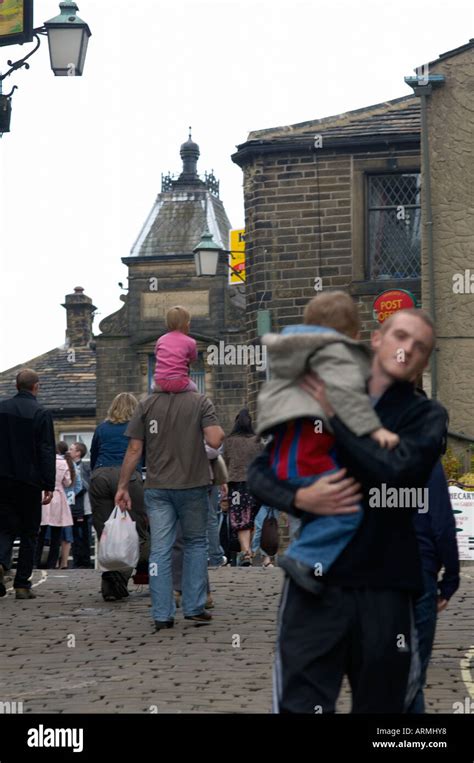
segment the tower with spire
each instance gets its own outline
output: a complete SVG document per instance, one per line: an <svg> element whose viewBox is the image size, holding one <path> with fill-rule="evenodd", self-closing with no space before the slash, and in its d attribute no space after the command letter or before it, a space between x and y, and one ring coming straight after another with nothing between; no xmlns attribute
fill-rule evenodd
<svg viewBox="0 0 474 763"><path fill-rule="evenodd" d="M213 399L223 426L229 426L245 402L245 367L211 367L207 365L207 346L221 342L245 343L244 308L244 287L228 285L228 269L223 257L214 278L197 278L193 251L208 229L217 245L226 251L229 247L229 233L231 225L219 195L219 183L212 171L201 176L198 171L200 149L189 128L188 139L180 145L181 171L178 175L167 174L161 176L161 188L128 257L121 259L128 268L128 290L121 298L125 306L100 322L101 333L97 338L97 401L98 417L105 414L113 396L126 389L140 396L149 391L154 369L154 348L157 338L166 332L165 317L168 309L177 304L186 305L192 316L191 331L198 344L199 360L192 370L198 389Z"/></svg>

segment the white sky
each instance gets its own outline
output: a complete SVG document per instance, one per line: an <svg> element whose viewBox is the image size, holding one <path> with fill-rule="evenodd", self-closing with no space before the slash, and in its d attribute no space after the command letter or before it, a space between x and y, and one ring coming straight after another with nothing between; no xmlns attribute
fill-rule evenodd
<svg viewBox="0 0 474 763"><path fill-rule="evenodd" d="M0 371L63 344L65 332L64 296L82 285L100 312L93 327L97 334L100 320L121 307L119 281L126 283L127 270L120 259L128 254L161 188L161 173L181 171L179 147L187 138L189 124L201 150L199 173L213 169L221 183L221 196L233 227L243 227L242 171L230 161L236 145L245 141L248 131L324 117L406 95L411 92L402 79L416 67L466 42L473 36L473 1L403 0L388 4L380 0L332 1L322 10L316 0L241 0L237 2L182 0L173 4L151 0L130 1L78 0L79 16L89 23L92 33L83 78L55 78L50 69L46 37L29 70L19 70L2 83L6 93L16 84L10 133L0 139ZM35 27L58 13L58 0L35 0ZM0 70L6 71L8 58L16 60L26 54L27 46L0 47Z"/></svg>

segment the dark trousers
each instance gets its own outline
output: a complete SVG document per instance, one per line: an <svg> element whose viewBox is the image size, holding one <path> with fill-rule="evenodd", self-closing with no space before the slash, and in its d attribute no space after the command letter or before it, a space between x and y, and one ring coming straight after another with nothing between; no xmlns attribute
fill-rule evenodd
<svg viewBox="0 0 474 763"><path fill-rule="evenodd" d="M29 579L32 573L37 536L41 520L41 490L30 486L8 480L0 480L0 563L5 570L10 568L13 546L15 539L20 537L20 546L14 588L31 588Z"/></svg>
<svg viewBox="0 0 474 763"><path fill-rule="evenodd" d="M424 693L423 692L426 680L426 676L434 641L437 621L437 607L438 593L437 574L423 571L424 593L415 603L415 622L418 638L418 647L420 658L420 667L421 671L420 680L420 687L408 712L415 714L421 714L425 713Z"/></svg>
<svg viewBox="0 0 474 763"><path fill-rule="evenodd" d="M46 569L55 569L59 558L60 549L61 533L62 527L49 526L50 528L50 543L48 556L46 564ZM37 540L35 555L35 565L38 569L41 565L41 561L45 538L48 527L47 525L42 525Z"/></svg>
<svg viewBox="0 0 474 763"><path fill-rule="evenodd" d="M352 713L401 713L406 711L419 685L419 665L411 594L401 591L344 589L328 585L320 597L303 590L287 578L284 585L279 615L279 628L274 677L274 711L290 713L334 713L344 674L348 676L352 692Z"/></svg>
<svg viewBox="0 0 474 763"><path fill-rule="evenodd" d="M99 541L106 521L115 507L115 495L117 491L120 471L120 467L102 467L93 471L90 484L89 496L91 501L92 517L93 524ZM148 559L150 544L147 517L144 506L144 500L143 483L140 475L136 472L130 481L128 488L131 499L132 507L130 514L135 523L140 542L140 562ZM115 589L120 593L126 590L127 583L133 570L127 572L106 572L102 574L102 595L113 593Z"/></svg>
<svg viewBox="0 0 474 763"><path fill-rule="evenodd" d="M73 518L73 544L72 551L74 568L91 568L91 515L85 515L81 518Z"/></svg>

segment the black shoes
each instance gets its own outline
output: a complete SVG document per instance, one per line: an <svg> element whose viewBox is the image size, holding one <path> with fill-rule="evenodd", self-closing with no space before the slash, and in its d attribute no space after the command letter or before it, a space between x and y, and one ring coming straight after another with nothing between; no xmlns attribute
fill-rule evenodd
<svg viewBox="0 0 474 763"><path fill-rule="evenodd" d="M127 587L127 582L124 576L118 572L106 572L102 574L101 589L103 597L105 601L113 601L120 600L129 596L129 593Z"/></svg>
<svg viewBox="0 0 474 763"><path fill-rule="evenodd" d="M6 588L4 578L4 571L2 566L0 564L0 597L4 597L6 594Z"/></svg>
<svg viewBox="0 0 474 763"><path fill-rule="evenodd" d="M155 630L158 631L162 629L166 629L173 628L174 624L174 620L169 620L171 621L154 621L155 623Z"/></svg>
<svg viewBox="0 0 474 763"><path fill-rule="evenodd" d="M287 556L284 556L280 558L278 563L299 587L316 596L321 596L325 588L324 584L321 581L320 576L316 577L314 574L314 570L311 566L306 565Z"/></svg>
<svg viewBox="0 0 474 763"><path fill-rule="evenodd" d="M185 616L184 620L188 620L196 622L196 623L205 624L209 623L212 619L212 615L208 612L204 610L204 611L196 615L189 616Z"/></svg>
<svg viewBox="0 0 474 763"><path fill-rule="evenodd" d="M16 590L15 588L16 599L19 600L26 600L33 599L37 598L36 595L31 589L27 588L17 588Z"/></svg>

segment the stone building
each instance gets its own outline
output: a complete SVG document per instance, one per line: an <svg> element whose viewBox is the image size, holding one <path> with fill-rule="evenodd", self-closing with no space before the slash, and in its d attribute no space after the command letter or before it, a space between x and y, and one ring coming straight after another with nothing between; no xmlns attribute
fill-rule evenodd
<svg viewBox="0 0 474 763"><path fill-rule="evenodd" d="M170 176L162 177L161 190L129 256L122 260L128 267L129 292L121 297L124 304L120 310L102 320L99 327L101 332L97 339L97 413L99 421L103 417L113 397L120 392L129 391L140 397L150 390L154 366L154 348L158 337L166 332L165 317L167 310L174 305L183 304L192 314L191 335L198 343L199 361L193 366L191 375L200 390L210 396L214 402L222 425L227 430L246 399L246 366L208 365L208 347L245 341L245 308L244 287L228 285L228 270L223 259L219 264L217 276L206 278L196 276L193 251L206 230L211 231L215 243L227 251L231 226L219 195L219 184L212 172L200 178L197 171L200 148L190 137L181 147L182 171L177 179Z"/></svg>
<svg viewBox="0 0 474 763"><path fill-rule="evenodd" d="M388 288L405 288L419 298L421 294L420 155L420 105L414 94L395 100L335 116L294 125L252 132L231 158L243 168L246 227L247 284L247 325L249 342L258 338L261 312L267 310L260 325L278 332L287 324L301 321L303 307L319 288L347 288L358 299L363 319L363 339L367 339L375 324L371 307L376 295ZM254 411L261 375L250 372L248 395L250 407Z"/></svg>
<svg viewBox="0 0 474 763"><path fill-rule="evenodd" d="M92 329L93 318L96 308L82 287L76 287L73 294L67 294L63 306L66 310L67 323L65 344L0 373L0 398L12 397L16 393L15 380L18 373L22 368L32 368L40 375L40 387L38 401L48 409L53 416L56 440L64 440L70 444L76 441L84 442L89 449L96 423L96 360Z"/></svg>
<svg viewBox="0 0 474 763"><path fill-rule="evenodd" d="M474 439L474 173L474 38L467 44L443 54L423 67L429 84L415 91L422 99L426 97L426 137L422 178L428 171L431 177L431 210L423 197L422 214L423 227L422 254L422 302L428 307L434 299L438 342L438 348L434 382L437 389L437 397L449 409L451 430ZM432 245L430 250L428 227L432 227ZM467 447L470 440L458 440ZM428 266L431 256L433 267Z"/></svg>
<svg viewBox="0 0 474 763"><path fill-rule="evenodd" d="M449 409L451 431L460 435L450 442L468 448L474 436L473 374L474 370L474 178L474 39L467 44L447 52L416 70L415 94L336 116L252 132L231 158L243 169L246 225L248 341L256 340L263 326L278 332L285 324L300 321L304 304L315 294L315 288L345 288L357 298L363 319L363 340L377 325L373 317L373 298L386 289L399 288L410 291L423 307L434 305L439 347L424 385ZM261 377L249 374L248 402L253 412ZM426 105L426 119L422 125L421 111ZM425 193L431 184L431 206ZM422 137L425 147L422 163Z"/></svg>

